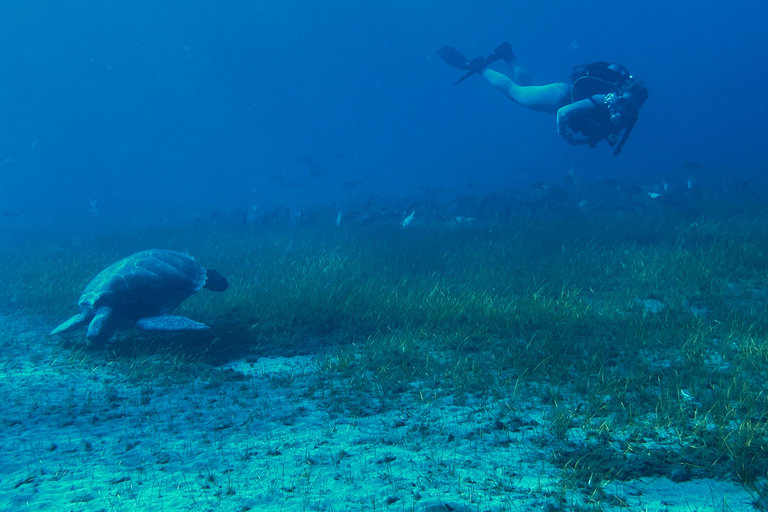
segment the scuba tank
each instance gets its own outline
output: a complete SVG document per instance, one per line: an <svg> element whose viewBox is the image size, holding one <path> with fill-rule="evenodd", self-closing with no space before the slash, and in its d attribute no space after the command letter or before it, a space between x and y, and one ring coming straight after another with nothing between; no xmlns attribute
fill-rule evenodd
<svg viewBox="0 0 768 512"><path fill-rule="evenodd" d="M620 64L603 62L601 61L575 66L570 78L572 83L571 98L572 102L578 101L588 98L597 94L607 94L612 93L621 94L628 83L632 81L632 76L624 66Z"/></svg>

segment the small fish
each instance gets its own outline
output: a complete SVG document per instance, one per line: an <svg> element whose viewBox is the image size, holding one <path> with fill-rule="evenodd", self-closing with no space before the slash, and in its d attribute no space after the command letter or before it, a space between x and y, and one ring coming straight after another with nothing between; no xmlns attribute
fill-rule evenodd
<svg viewBox="0 0 768 512"><path fill-rule="evenodd" d="M330 155L332 159L337 160L343 160L349 157L345 154L340 152L337 152Z"/></svg>
<svg viewBox="0 0 768 512"><path fill-rule="evenodd" d="M343 214L342 210L339 210L337 215L336 222L336 226L339 227L340 227L342 221L343 215Z"/></svg>
<svg viewBox="0 0 768 512"><path fill-rule="evenodd" d="M406 217L402 222L402 226L403 228L407 228L412 222L414 218L415 213L415 209L411 214Z"/></svg>
<svg viewBox="0 0 768 512"><path fill-rule="evenodd" d="M18 213L13 211L7 210L2 210L1 213L3 217L10 218L20 217L22 215Z"/></svg>
<svg viewBox="0 0 768 512"><path fill-rule="evenodd" d="M320 178L324 177L324 173L320 170L323 168L311 168L309 172L310 176L311 176L315 178Z"/></svg>
<svg viewBox="0 0 768 512"><path fill-rule="evenodd" d="M683 161L682 164L682 168L691 170L700 169L703 167L703 163L696 161Z"/></svg>
<svg viewBox="0 0 768 512"><path fill-rule="evenodd" d="M649 192L648 194L649 198L653 199L657 199L663 196L659 193Z"/></svg>
<svg viewBox="0 0 768 512"><path fill-rule="evenodd" d="M294 190L302 188L306 188L306 185L303 183L295 181L284 183L283 188L287 190Z"/></svg>
<svg viewBox="0 0 768 512"><path fill-rule="evenodd" d="M273 174L268 177L267 176L267 181L271 183L278 183L283 181L287 178L286 177L285 175L277 174Z"/></svg>
<svg viewBox="0 0 768 512"><path fill-rule="evenodd" d="M345 182L341 185L342 190L343 189L353 189L358 187L364 184L364 181L358 180L350 180Z"/></svg>

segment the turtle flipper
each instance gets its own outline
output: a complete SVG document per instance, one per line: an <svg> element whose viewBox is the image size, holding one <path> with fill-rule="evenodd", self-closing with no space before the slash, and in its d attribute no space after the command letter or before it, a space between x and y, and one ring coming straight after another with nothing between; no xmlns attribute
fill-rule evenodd
<svg viewBox="0 0 768 512"><path fill-rule="evenodd" d="M87 323L90 317L86 312L80 312L62 323L50 332L51 336L52 335L60 334L68 332L84 325Z"/></svg>
<svg viewBox="0 0 768 512"><path fill-rule="evenodd" d="M207 325L182 316L166 315L161 316L140 318L136 323L136 327L141 330L150 331L176 331L199 330L210 329Z"/></svg>
<svg viewBox="0 0 768 512"><path fill-rule="evenodd" d="M114 311L109 307L102 307L97 309L95 314L87 329L86 338L89 342L96 343L102 343L108 341L114 333L117 327L117 322L112 312Z"/></svg>

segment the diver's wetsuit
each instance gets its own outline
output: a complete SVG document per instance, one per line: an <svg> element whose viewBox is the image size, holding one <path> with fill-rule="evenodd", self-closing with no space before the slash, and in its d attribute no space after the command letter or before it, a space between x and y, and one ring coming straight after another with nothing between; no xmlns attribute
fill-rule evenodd
<svg viewBox="0 0 768 512"><path fill-rule="evenodd" d="M618 155L637 118L637 112L647 96L647 91L640 82L626 82L638 85L640 89L609 82L598 78L590 77L575 90L573 85L565 83L556 83L540 86L521 86L516 84L506 75L490 69L484 69L481 74L492 85L503 93L513 101L528 109L557 114L558 133L570 144L575 145L585 144L593 148L602 140L607 140L611 146L619 143L614 153ZM623 130L624 134L620 143L619 138ZM578 133L584 138L573 136Z"/></svg>

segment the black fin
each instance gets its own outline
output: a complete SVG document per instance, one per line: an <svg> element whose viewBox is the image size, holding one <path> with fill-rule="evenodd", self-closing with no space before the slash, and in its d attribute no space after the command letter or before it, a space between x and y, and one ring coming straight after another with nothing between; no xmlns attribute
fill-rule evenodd
<svg viewBox="0 0 768 512"><path fill-rule="evenodd" d="M469 61L466 57L453 47L444 46L435 53L447 64L458 69L469 70Z"/></svg>
<svg viewBox="0 0 768 512"><path fill-rule="evenodd" d="M511 43L505 41L491 53L487 59L481 58L470 60L453 47L445 46L441 48L436 52L441 59L447 64L462 70L467 70L467 73L452 85L457 85L476 73L481 73L483 69L493 62L500 60L505 60L508 64L514 57Z"/></svg>
<svg viewBox="0 0 768 512"><path fill-rule="evenodd" d="M453 84L454 86L459 84L477 72L473 71L470 70Z"/></svg>
<svg viewBox="0 0 768 512"><path fill-rule="evenodd" d="M516 57L512 51L512 44L507 41L505 41L495 49L489 56L486 60L486 65L499 60L503 60L508 63Z"/></svg>

